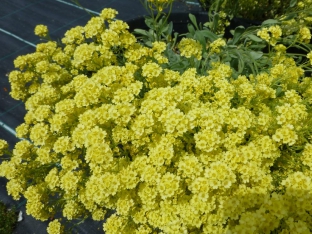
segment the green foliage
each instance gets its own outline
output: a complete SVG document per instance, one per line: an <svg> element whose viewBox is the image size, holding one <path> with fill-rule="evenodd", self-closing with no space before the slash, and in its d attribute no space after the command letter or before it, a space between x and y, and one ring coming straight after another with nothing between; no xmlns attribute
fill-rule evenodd
<svg viewBox="0 0 312 234"><path fill-rule="evenodd" d="M17 216L16 211L14 207L12 209L8 209L6 205L1 201L0 202L0 234L11 234L17 222Z"/></svg>

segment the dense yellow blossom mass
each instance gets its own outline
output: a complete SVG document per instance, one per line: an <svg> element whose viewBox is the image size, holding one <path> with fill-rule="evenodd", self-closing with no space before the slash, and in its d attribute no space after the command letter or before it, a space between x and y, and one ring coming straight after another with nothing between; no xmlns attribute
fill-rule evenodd
<svg viewBox="0 0 312 234"><path fill-rule="evenodd" d="M154 42L151 47L142 46L129 31L126 23L114 19L117 13L114 9L104 9L99 17L92 18L84 27L78 26L68 31L62 40L64 49L53 42L39 44L35 53L18 57L15 61L16 70L11 72L9 77L12 87L11 97L24 101L27 111L25 122L16 128L17 136L27 139L16 144L10 161L4 161L0 166L0 176L5 176L10 180L7 186L8 193L15 199L25 196L27 200L27 213L41 220L46 220L61 209L64 217L70 220L88 215L95 220L103 220L107 210L117 211L108 218L103 227L107 234L126 233L155 233L157 229L169 234L184 233L270 233L277 229L284 233L309 233L312 227L312 192L311 173L312 161L311 124L312 83L310 77L305 77L302 69L296 65L293 59L284 55L282 46L276 46L276 56L271 68L250 76L241 75L235 78L229 65L216 61L206 73L202 74L192 66L180 72L166 68L169 59L165 56L166 44L162 42ZM202 59L202 44L193 39L183 38L178 44L179 54L188 59ZM257 35L274 46L283 33L278 25L260 30ZM226 43L223 39L218 39L209 45L210 53L218 53ZM49 223L48 234L61 233L62 229L59 219ZM303 41L308 39L309 35L304 28L299 32ZM0 140L0 156L7 147L6 141ZM37 26L36 35L44 35L45 27ZM154 4L164 4L169 1L149 1ZM312 61L311 52L306 56Z"/></svg>

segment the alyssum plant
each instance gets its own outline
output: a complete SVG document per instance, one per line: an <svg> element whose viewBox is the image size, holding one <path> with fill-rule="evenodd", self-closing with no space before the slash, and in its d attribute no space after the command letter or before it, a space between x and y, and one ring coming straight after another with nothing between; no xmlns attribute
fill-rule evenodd
<svg viewBox="0 0 312 234"><path fill-rule="evenodd" d="M10 73L9 78L12 88L11 94L13 98L24 101L27 111L25 122L16 129L18 137L26 139L17 143L12 152L7 150L7 144L2 140L0 147L3 157L0 174L8 179L7 190L16 200L23 196L27 199L27 213L40 220L45 220L61 211L66 220L90 217L95 220L103 221L107 210L116 210L103 225L105 233L214 233L309 233L312 229L312 138L312 80L308 75L312 66L311 37L311 0L303 1L304 7L293 4L290 13L276 19L264 21L262 25L248 28L236 27L232 39L225 39L220 33L219 16L204 25L197 23L195 17L190 14L189 32L184 35L172 34L173 24L166 21L167 15L162 10L173 5L171 0L147 0L145 5L158 13L145 19L150 30L136 30L131 34L125 21L113 20L118 12L112 9L104 9L99 17L93 17L84 27L78 26L67 31L60 45L51 40L37 45L36 52L18 57L14 62L16 69ZM63 232L63 226L58 218L48 224L49 234ZM48 29L40 24L34 32L44 38L48 38ZM302 53L289 53L291 47L299 48Z"/></svg>

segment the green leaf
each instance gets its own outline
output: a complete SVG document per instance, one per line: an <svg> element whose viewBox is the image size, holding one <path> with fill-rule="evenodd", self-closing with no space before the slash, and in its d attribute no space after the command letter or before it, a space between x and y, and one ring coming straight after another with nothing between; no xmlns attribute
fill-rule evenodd
<svg viewBox="0 0 312 234"><path fill-rule="evenodd" d="M152 42L150 41L148 41L144 43L149 47L152 47Z"/></svg>
<svg viewBox="0 0 312 234"><path fill-rule="evenodd" d="M246 28L245 32L251 32L257 30L261 28L261 26L248 26L250 27Z"/></svg>
<svg viewBox="0 0 312 234"><path fill-rule="evenodd" d="M198 31L199 29L197 23L196 18L193 14L189 14L189 17L191 21L196 28Z"/></svg>
<svg viewBox="0 0 312 234"><path fill-rule="evenodd" d="M252 59L255 60L256 60L262 57L263 53L264 52L258 51L250 51L249 53Z"/></svg>
<svg viewBox="0 0 312 234"><path fill-rule="evenodd" d="M167 30L168 35L171 35L173 30L173 24L171 21L168 25L168 32Z"/></svg>
<svg viewBox="0 0 312 234"><path fill-rule="evenodd" d="M135 33L147 36L150 34L145 30L139 29L134 29L134 31Z"/></svg>
<svg viewBox="0 0 312 234"><path fill-rule="evenodd" d="M215 31L216 31L218 25L219 19L219 14L215 14L217 15L214 15L213 20L213 26L212 30Z"/></svg>
<svg viewBox="0 0 312 234"><path fill-rule="evenodd" d="M283 89L281 87L277 87L276 92L276 97L282 96L283 92Z"/></svg>
<svg viewBox="0 0 312 234"><path fill-rule="evenodd" d="M244 67L244 61L242 57L242 55L238 49L236 52L236 53L238 56L237 63L238 61L238 72L240 75L243 71Z"/></svg>
<svg viewBox="0 0 312 234"><path fill-rule="evenodd" d="M205 37L209 39L210 42L212 42L216 40L217 38L218 40L218 36L209 30L207 29L203 30L201 30L201 34Z"/></svg>
<svg viewBox="0 0 312 234"><path fill-rule="evenodd" d="M176 44L177 40L179 34L176 32L174 33L173 46Z"/></svg>
<svg viewBox="0 0 312 234"><path fill-rule="evenodd" d="M244 61L240 59L238 61L238 72L240 75L243 71L244 67Z"/></svg>
<svg viewBox="0 0 312 234"><path fill-rule="evenodd" d="M249 34L248 37L253 41L258 42L262 42L262 39L259 37L252 34Z"/></svg>
<svg viewBox="0 0 312 234"><path fill-rule="evenodd" d="M161 28L160 31L160 33L164 33L168 31L169 27L169 24L166 24L166 26Z"/></svg>
<svg viewBox="0 0 312 234"><path fill-rule="evenodd" d="M291 0L290 3L290 7L294 7L297 3L297 0Z"/></svg>
<svg viewBox="0 0 312 234"><path fill-rule="evenodd" d="M206 41L204 36L201 31L196 31L195 34L195 39L196 39L200 42L203 47L203 50L206 46Z"/></svg>
<svg viewBox="0 0 312 234"><path fill-rule="evenodd" d="M145 19L145 23L150 29L154 29L154 23L152 18L147 18Z"/></svg>
<svg viewBox="0 0 312 234"><path fill-rule="evenodd" d="M263 21L261 25L266 25L277 24L280 22L277 20L273 19L270 19Z"/></svg>
<svg viewBox="0 0 312 234"><path fill-rule="evenodd" d="M293 19L293 18L297 16L297 14L295 13L290 13L292 14L288 14L285 18L283 18L284 21Z"/></svg>
<svg viewBox="0 0 312 234"><path fill-rule="evenodd" d="M203 24L205 25L203 26L211 28L212 26L212 22L207 22Z"/></svg>
<svg viewBox="0 0 312 234"><path fill-rule="evenodd" d="M238 56L234 54L230 53L232 54L229 54L230 58L238 58Z"/></svg>
<svg viewBox="0 0 312 234"><path fill-rule="evenodd" d="M231 42L231 44L235 45L239 40L241 36L245 30L246 29L242 26L238 26L237 28L236 26L234 33L233 38Z"/></svg>
<svg viewBox="0 0 312 234"><path fill-rule="evenodd" d="M195 29L193 25L189 24L187 26L190 33L194 36L195 34Z"/></svg>
<svg viewBox="0 0 312 234"><path fill-rule="evenodd" d="M248 48L256 50L258 50L258 51L263 49L268 46L265 44L255 44L257 45L252 45L248 46Z"/></svg>

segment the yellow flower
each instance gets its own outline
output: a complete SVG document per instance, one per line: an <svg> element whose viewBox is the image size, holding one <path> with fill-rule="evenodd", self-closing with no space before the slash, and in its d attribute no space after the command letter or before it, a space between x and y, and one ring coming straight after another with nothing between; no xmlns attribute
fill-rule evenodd
<svg viewBox="0 0 312 234"><path fill-rule="evenodd" d="M104 142L103 143L93 144L93 145L88 147L87 151L85 156L86 162L101 164L105 163L107 168L113 160L113 154L108 144Z"/></svg>
<svg viewBox="0 0 312 234"><path fill-rule="evenodd" d="M272 137L273 140L277 142L280 142L286 144L291 145L295 144L298 138L298 136L294 130L292 129L295 128L291 125L286 125L288 126L284 126L276 130L275 134Z"/></svg>
<svg viewBox="0 0 312 234"><path fill-rule="evenodd" d="M181 160L178 165L179 165L179 167L178 172L181 173L183 177L189 177L189 178L193 179L199 176L203 170L203 167L199 161L196 156L192 155L188 155L186 154Z"/></svg>
<svg viewBox="0 0 312 234"><path fill-rule="evenodd" d="M78 172L74 171L69 171L60 178L60 186L66 193L70 194L76 190L78 186L78 183L80 179Z"/></svg>
<svg viewBox="0 0 312 234"><path fill-rule="evenodd" d="M218 38L218 39L214 41L209 45L210 49L210 53L220 53L221 51L221 49L220 48L225 46L226 44L225 40L221 38Z"/></svg>
<svg viewBox="0 0 312 234"><path fill-rule="evenodd" d="M187 58L191 58L193 56L199 60L202 58L202 45L197 41L193 39L189 38L182 38L182 39L178 45L181 55Z"/></svg>
<svg viewBox="0 0 312 234"><path fill-rule="evenodd" d="M81 209L77 201L73 200L68 200L65 204L63 208L63 216L67 218L68 220L72 220L73 219L78 218L81 213Z"/></svg>
<svg viewBox="0 0 312 234"><path fill-rule="evenodd" d="M125 225L126 227L127 220L126 218L122 216L118 216L117 214L112 214L109 219L105 222L104 221L103 227L103 231L104 229L105 233L109 234L124 233Z"/></svg>
<svg viewBox="0 0 312 234"><path fill-rule="evenodd" d="M46 147L42 146L44 147L37 148L36 153L38 156L36 160L37 161L38 161L42 164L44 164L52 162L56 159L56 154L55 152L51 152L51 151L50 147Z"/></svg>
<svg viewBox="0 0 312 234"><path fill-rule="evenodd" d="M299 40L305 43L309 43L311 38L311 33L309 28L307 27L302 27L301 29L300 27L299 34Z"/></svg>
<svg viewBox="0 0 312 234"><path fill-rule="evenodd" d="M258 36L264 40L268 42L269 42L270 38L270 36L268 32L268 29L267 28L263 28L257 32L257 36Z"/></svg>
<svg viewBox="0 0 312 234"><path fill-rule="evenodd" d="M99 221L104 220L105 214L106 214L106 210L98 208L99 209L94 210L92 213L92 219L96 221Z"/></svg>
<svg viewBox="0 0 312 234"><path fill-rule="evenodd" d="M30 142L26 140L22 140L17 143L16 144L13 150L13 154L15 158L16 157L22 159L31 160L31 155L33 148L34 150L34 145L30 143Z"/></svg>
<svg viewBox="0 0 312 234"><path fill-rule="evenodd" d="M154 50L159 53L161 53L165 51L166 49L166 43L157 41L152 43L153 47L153 51Z"/></svg>
<svg viewBox="0 0 312 234"><path fill-rule="evenodd" d="M62 234L64 230L64 228L61 224L58 219L54 219L56 220L51 221L48 226L47 230L48 234Z"/></svg>
<svg viewBox="0 0 312 234"><path fill-rule="evenodd" d="M2 156L4 151L8 148L8 143L4 140L0 139L0 156Z"/></svg>
<svg viewBox="0 0 312 234"><path fill-rule="evenodd" d="M307 57L310 61L311 66L312 64L312 51L310 51L307 55Z"/></svg>
<svg viewBox="0 0 312 234"><path fill-rule="evenodd" d="M173 196L178 192L180 177L175 175L171 173L166 173L161 179L157 187L160 195L164 200Z"/></svg>
<svg viewBox="0 0 312 234"><path fill-rule="evenodd" d="M34 32L36 33L34 34L40 37L46 37L48 34L48 30L47 26L43 25L37 25L35 28Z"/></svg>
<svg viewBox="0 0 312 234"><path fill-rule="evenodd" d="M149 63L145 64L142 68L142 75L150 79L156 77L157 77L161 74L162 70L162 69L158 64L154 63Z"/></svg>
<svg viewBox="0 0 312 234"><path fill-rule="evenodd" d="M52 190L57 187L58 187L60 183L59 182L58 170L57 168L53 168L53 170L52 168L46 177L45 176L45 181L48 185L51 190Z"/></svg>
<svg viewBox="0 0 312 234"><path fill-rule="evenodd" d="M131 209L134 204L134 203L133 199L123 198L119 198L116 204L117 205L117 209L116 210L119 215L126 215L124 216L128 215Z"/></svg>
<svg viewBox="0 0 312 234"><path fill-rule="evenodd" d="M80 26L77 26L69 30L65 33L65 37L63 38L62 39L62 43L69 45L74 44L81 44L85 39L83 34L84 32L84 28ZM71 47L67 47L68 49ZM66 50L65 51L66 53Z"/></svg>
<svg viewBox="0 0 312 234"><path fill-rule="evenodd" d="M97 36L101 34L104 30L105 26L103 21L102 18L98 17L92 17L88 22L84 28L85 36L87 38L92 38Z"/></svg>
<svg viewBox="0 0 312 234"><path fill-rule="evenodd" d="M276 25L269 27L268 31L271 33L272 37L272 38L277 39L279 39L281 37L282 33L282 28L281 30L280 26Z"/></svg>
<svg viewBox="0 0 312 234"><path fill-rule="evenodd" d="M115 9L110 8L106 8L102 10L100 16L103 19L109 21L107 22L111 22L111 20L113 20L118 13Z"/></svg>
<svg viewBox="0 0 312 234"><path fill-rule="evenodd" d="M310 144L306 144L304 148L304 151L303 151L301 159L303 164L304 164L310 167L311 169L312 167L312 145Z"/></svg>
<svg viewBox="0 0 312 234"><path fill-rule="evenodd" d="M73 143L71 141L70 137L66 136L61 136L63 137L58 138L54 144L53 149L56 153L62 153L64 154L69 151L73 151L75 149Z"/></svg>
<svg viewBox="0 0 312 234"><path fill-rule="evenodd" d="M7 183L6 187L8 194L12 196L14 200L16 200L20 199L22 193L23 194L25 191L26 183L23 181L17 178L18 179L12 179L9 181Z"/></svg>
<svg viewBox="0 0 312 234"><path fill-rule="evenodd" d="M260 30L257 32L257 36L258 36L264 40L268 42L273 46L275 46L277 42L278 38L279 40L282 34L282 31L280 27L281 26L275 25L273 26L271 26L268 28L265 27Z"/></svg>

